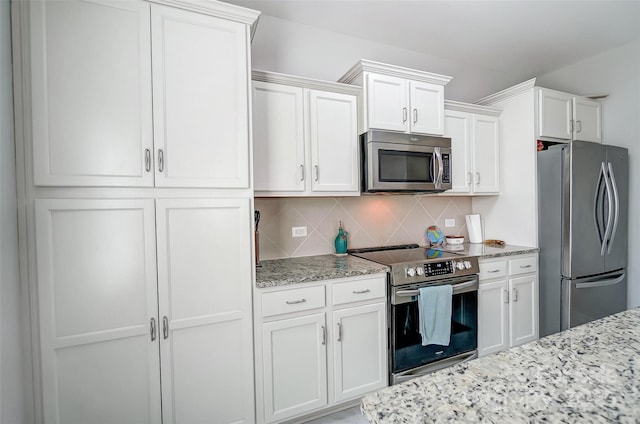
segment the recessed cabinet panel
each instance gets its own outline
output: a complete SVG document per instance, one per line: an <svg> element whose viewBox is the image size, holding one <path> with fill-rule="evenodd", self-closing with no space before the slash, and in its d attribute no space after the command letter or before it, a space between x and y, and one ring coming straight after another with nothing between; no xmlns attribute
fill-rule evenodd
<svg viewBox="0 0 640 424"><path fill-rule="evenodd" d="M408 128L408 101L407 84L406 80L400 78L384 75L369 74L367 80L366 98L367 106L367 127L371 129L385 129L406 132Z"/></svg>
<svg viewBox="0 0 640 424"><path fill-rule="evenodd" d="M30 18L34 24L30 26L31 94L34 182L39 185L108 186L153 186L153 173L146 168L146 150L152 150L151 66L149 4L139 1L103 1L99 2L77 1L43 1L30 3Z"/></svg>
<svg viewBox="0 0 640 424"><path fill-rule="evenodd" d="M153 4L152 15L154 134L156 173L156 185L178 187L215 187L238 188L248 187L249 165L248 136L249 132L248 107L247 31L245 24Z"/></svg>
<svg viewBox="0 0 640 424"><path fill-rule="evenodd" d="M508 295L508 285L506 279L501 279L496 281L484 282L480 285L478 293L478 310L479 316L478 343L479 355L482 356L503 350L509 347Z"/></svg>
<svg viewBox="0 0 640 424"><path fill-rule="evenodd" d="M410 127L412 133L416 133L438 135L443 135L444 131L444 86L440 85L414 81L409 82L411 108L410 113Z"/></svg>
<svg viewBox="0 0 640 424"><path fill-rule="evenodd" d="M312 190L330 192L359 191L357 115L357 100L355 96L314 90L309 90L309 116L312 172Z"/></svg>
<svg viewBox="0 0 640 424"><path fill-rule="evenodd" d="M537 274L531 274L529 275L510 279L509 284L511 292L510 295L510 321L511 325L510 332L510 345L514 346L538 339L538 287Z"/></svg>
<svg viewBox="0 0 640 424"><path fill-rule="evenodd" d="M601 110L602 106L600 102L581 97L573 97L574 140L588 141L602 143Z"/></svg>
<svg viewBox="0 0 640 424"><path fill-rule="evenodd" d="M298 87L254 81L253 90L254 186L254 190L289 191L305 191L305 137L304 128L303 89Z"/></svg>
<svg viewBox="0 0 640 424"><path fill-rule="evenodd" d="M452 157L455 158L452 164L452 189L447 192L465 193L469 193L471 189L472 174L471 161L471 137L470 133L471 125L471 114L465 112L461 112L450 110L445 110L445 136L451 138Z"/></svg>
<svg viewBox="0 0 640 424"><path fill-rule="evenodd" d="M539 136L568 140L572 139L571 123L572 115L571 110L572 96L569 94L547 89L538 89L538 130Z"/></svg>
<svg viewBox="0 0 640 424"><path fill-rule="evenodd" d="M499 193L499 142L500 138L499 129L499 118L492 116L486 116L474 114L472 120L473 146L473 160L474 168L473 179L474 193Z"/></svg>

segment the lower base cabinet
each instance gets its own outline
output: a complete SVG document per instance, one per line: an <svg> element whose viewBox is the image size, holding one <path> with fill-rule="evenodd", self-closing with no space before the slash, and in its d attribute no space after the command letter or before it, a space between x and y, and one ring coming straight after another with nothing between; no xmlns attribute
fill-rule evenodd
<svg viewBox="0 0 640 424"><path fill-rule="evenodd" d="M478 294L478 323L479 327L478 336L478 348L479 356L483 356L538 339L539 335L538 302L538 277L537 268L538 258L537 254L511 256L507 258L480 260L480 278Z"/></svg>
<svg viewBox="0 0 640 424"><path fill-rule="evenodd" d="M367 393L387 386L387 380L386 275L380 275L333 280L277 289L260 290L256 297L256 356L257 384L256 390L258 422L273 423L297 417L358 398Z"/></svg>

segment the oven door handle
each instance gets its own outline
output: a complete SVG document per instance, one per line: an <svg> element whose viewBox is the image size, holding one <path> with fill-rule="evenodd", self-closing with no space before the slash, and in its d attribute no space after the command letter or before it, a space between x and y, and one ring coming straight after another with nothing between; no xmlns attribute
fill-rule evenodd
<svg viewBox="0 0 640 424"><path fill-rule="evenodd" d="M474 279L453 285L453 295L465 289L473 286L479 283ZM395 296L402 297L416 296L419 295L419 289L414 289L410 290L400 290L395 292Z"/></svg>

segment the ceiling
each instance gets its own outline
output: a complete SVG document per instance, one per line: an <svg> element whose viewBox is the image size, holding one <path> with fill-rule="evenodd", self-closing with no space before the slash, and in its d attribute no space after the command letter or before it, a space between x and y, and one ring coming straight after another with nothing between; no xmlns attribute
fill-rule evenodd
<svg viewBox="0 0 640 424"><path fill-rule="evenodd" d="M640 1L541 1L519 0L501 1L349 0L224 0L228 2L262 11L266 15L343 34L403 48L430 55L506 72L526 78L563 67L599 53L640 38Z"/></svg>

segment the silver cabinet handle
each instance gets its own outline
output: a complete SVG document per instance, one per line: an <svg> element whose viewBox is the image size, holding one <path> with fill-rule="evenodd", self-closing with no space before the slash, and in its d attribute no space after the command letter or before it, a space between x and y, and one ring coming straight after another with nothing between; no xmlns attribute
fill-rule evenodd
<svg viewBox="0 0 640 424"><path fill-rule="evenodd" d="M162 149L158 149L158 168L159 172L163 172L164 168L164 156L163 151Z"/></svg>
<svg viewBox="0 0 640 424"><path fill-rule="evenodd" d="M479 172L475 172L475 184L479 184L480 182L480 174Z"/></svg>
<svg viewBox="0 0 640 424"><path fill-rule="evenodd" d="M363 290L353 290L352 293L355 294L362 294L370 292L370 289L365 289Z"/></svg>
<svg viewBox="0 0 640 424"><path fill-rule="evenodd" d="M486 272L490 273L496 273L501 271L498 269L494 270L490 270Z"/></svg>
<svg viewBox="0 0 640 424"><path fill-rule="evenodd" d="M150 321L150 333L152 343L156 338L156 325L155 318L151 318Z"/></svg>
<svg viewBox="0 0 640 424"><path fill-rule="evenodd" d="M166 339L168 338L169 334L169 327L168 318L167 316L163 316L163 338Z"/></svg>
<svg viewBox="0 0 640 424"><path fill-rule="evenodd" d="M467 172L467 185L471 185L472 183L472 174L471 172Z"/></svg>
<svg viewBox="0 0 640 424"><path fill-rule="evenodd" d="M571 135L573 133L574 129L574 121L571 119L569 122L569 135Z"/></svg>
<svg viewBox="0 0 640 424"><path fill-rule="evenodd" d="M151 152L149 148L145 149L145 168L146 172L150 172L151 168Z"/></svg>
<svg viewBox="0 0 640 424"><path fill-rule="evenodd" d="M418 118L418 114L417 109L414 108L413 111L414 118L413 121L414 124L417 123Z"/></svg>
<svg viewBox="0 0 640 424"><path fill-rule="evenodd" d="M519 267L523 269L530 268L533 266L529 264L527 265L521 266Z"/></svg>
<svg viewBox="0 0 640 424"><path fill-rule="evenodd" d="M581 120L577 120L576 122L576 126L577 126L576 132L581 132L582 128Z"/></svg>
<svg viewBox="0 0 640 424"><path fill-rule="evenodd" d="M405 106L403 109L403 123L406 123L407 119L407 109Z"/></svg>
<svg viewBox="0 0 640 424"><path fill-rule="evenodd" d="M512 299L515 302L519 301L518 300L518 292L516 288L513 288L512 291L513 292Z"/></svg>
<svg viewBox="0 0 640 424"><path fill-rule="evenodd" d="M298 304L306 302L306 299L304 298L301 299L293 301L286 301L286 304L292 305L294 304Z"/></svg>
<svg viewBox="0 0 640 424"><path fill-rule="evenodd" d="M304 181L304 165L301 164L299 167L300 171L300 181Z"/></svg>
<svg viewBox="0 0 640 424"><path fill-rule="evenodd" d="M504 303L509 303L509 293L507 289L504 289Z"/></svg>
<svg viewBox="0 0 640 424"><path fill-rule="evenodd" d="M316 165L314 166L315 180L316 181L320 180L319 179L319 167L320 166Z"/></svg>
<svg viewBox="0 0 640 424"><path fill-rule="evenodd" d="M337 341L340 342L342 341L342 328L340 323L337 323L338 333Z"/></svg>
<svg viewBox="0 0 640 424"><path fill-rule="evenodd" d="M321 326L322 336L322 345L326 345L326 330L325 326Z"/></svg>

